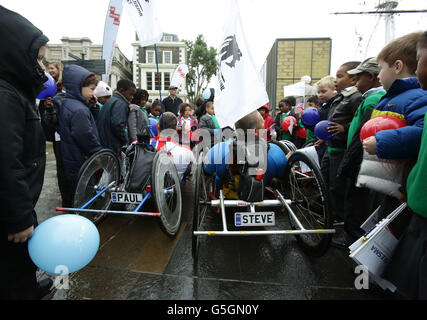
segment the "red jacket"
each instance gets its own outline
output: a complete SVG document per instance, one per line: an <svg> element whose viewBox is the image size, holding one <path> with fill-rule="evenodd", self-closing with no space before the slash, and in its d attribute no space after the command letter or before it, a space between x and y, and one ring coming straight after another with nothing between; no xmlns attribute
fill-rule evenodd
<svg viewBox="0 0 427 320"><path fill-rule="evenodd" d="M270 141L271 139L271 130L270 128L274 125L274 121L269 115L270 110L268 105L266 103L262 108L266 109L266 113L263 115L264 123L264 127L267 131L267 141Z"/></svg>

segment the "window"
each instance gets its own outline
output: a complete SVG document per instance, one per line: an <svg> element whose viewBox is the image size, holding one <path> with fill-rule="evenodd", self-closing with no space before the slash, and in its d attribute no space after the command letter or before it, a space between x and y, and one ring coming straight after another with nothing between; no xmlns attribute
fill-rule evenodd
<svg viewBox="0 0 427 320"><path fill-rule="evenodd" d="M151 72L147 72L146 75L146 80L147 90L153 90L153 73Z"/></svg>
<svg viewBox="0 0 427 320"><path fill-rule="evenodd" d="M172 42L173 40L173 36L169 35L164 35L163 40L165 42Z"/></svg>
<svg viewBox="0 0 427 320"><path fill-rule="evenodd" d="M150 50L147 50L146 53L146 63L153 64L155 63L155 55L154 51Z"/></svg>
<svg viewBox="0 0 427 320"><path fill-rule="evenodd" d="M164 51L163 54L163 63L166 64L171 64L172 62L172 52L170 51Z"/></svg>
<svg viewBox="0 0 427 320"><path fill-rule="evenodd" d="M155 89L156 90L160 90L159 81L158 81L157 77L157 73L154 73ZM160 77L160 81L161 82L161 79ZM160 83L160 85L162 84Z"/></svg>
<svg viewBox="0 0 427 320"><path fill-rule="evenodd" d="M170 74L169 72L165 72L164 75L164 90L168 90L170 85Z"/></svg>

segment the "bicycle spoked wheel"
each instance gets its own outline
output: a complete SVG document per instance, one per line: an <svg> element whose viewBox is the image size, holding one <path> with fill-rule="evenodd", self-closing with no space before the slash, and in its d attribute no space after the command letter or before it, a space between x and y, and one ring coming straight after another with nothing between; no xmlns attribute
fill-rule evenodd
<svg viewBox="0 0 427 320"><path fill-rule="evenodd" d="M180 182L177 170L171 157L166 151L158 151L153 161L152 178L152 189L157 207L161 214L160 219L160 225L162 229L168 236L172 237L176 236L181 223L182 211L182 198Z"/></svg>
<svg viewBox="0 0 427 320"><path fill-rule="evenodd" d="M84 164L80 170L73 203L74 208L81 208L86 205L86 209L91 209L108 210L111 204L111 194L109 191L105 192L97 198L91 203L87 205L87 203L101 192L106 187L114 182L118 185L120 176L120 167L119 162L115 154L111 150L103 149L91 156ZM102 213L98 214L86 213L78 213L81 215L86 217L92 221L98 221L103 215Z"/></svg>
<svg viewBox="0 0 427 320"><path fill-rule="evenodd" d="M296 230L300 229L299 222L305 230L320 230L332 228L332 223L330 215L328 195L322 175L317 165L303 153L295 152L290 158L288 162L288 178L282 187L286 199L290 199L292 203L290 206L298 221L296 221L290 212L288 212L289 219L291 223L291 227ZM332 235L329 233L308 233L296 235L297 241L305 252L313 256L321 256L326 252L329 246Z"/></svg>
<svg viewBox="0 0 427 320"><path fill-rule="evenodd" d="M213 191L213 177L205 175L203 168L203 162L204 154L205 153L201 152L196 165L195 175L194 208L193 212L192 235L192 254L194 262L197 262L200 243L200 237L193 234L196 231L200 231L204 228L202 226L206 216L211 210L211 206L210 204L211 198L211 194Z"/></svg>

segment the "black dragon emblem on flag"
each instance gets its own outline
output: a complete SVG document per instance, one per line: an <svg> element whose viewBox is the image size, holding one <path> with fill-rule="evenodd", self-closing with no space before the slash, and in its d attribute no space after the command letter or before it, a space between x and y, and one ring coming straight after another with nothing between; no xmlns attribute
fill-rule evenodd
<svg viewBox="0 0 427 320"><path fill-rule="evenodd" d="M217 67L217 72L221 90L225 90L225 79L222 73L221 64L224 60L226 65L231 68L235 67L237 61L240 61L242 54L239 48L235 35L226 37L220 47L219 55L219 59ZM232 57L231 61L230 61L229 57Z"/></svg>

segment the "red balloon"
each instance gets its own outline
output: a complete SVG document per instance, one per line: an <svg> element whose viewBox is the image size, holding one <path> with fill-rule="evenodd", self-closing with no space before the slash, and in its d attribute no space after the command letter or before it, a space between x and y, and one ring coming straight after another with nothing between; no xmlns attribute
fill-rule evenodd
<svg viewBox="0 0 427 320"><path fill-rule="evenodd" d="M283 130L288 131L291 127L293 131L293 128L297 125L297 121L295 117L291 116L287 116L282 122L282 126Z"/></svg>
<svg viewBox="0 0 427 320"><path fill-rule="evenodd" d="M376 117L371 119L365 123L361 130L360 134L360 138L362 142L367 138L373 136L378 132L383 130L396 129L406 126L406 121L393 117L389 116L382 116Z"/></svg>
<svg viewBox="0 0 427 320"><path fill-rule="evenodd" d="M306 129L301 127L302 128L297 129L296 132L296 133L299 138L306 139L307 135L307 133Z"/></svg>

